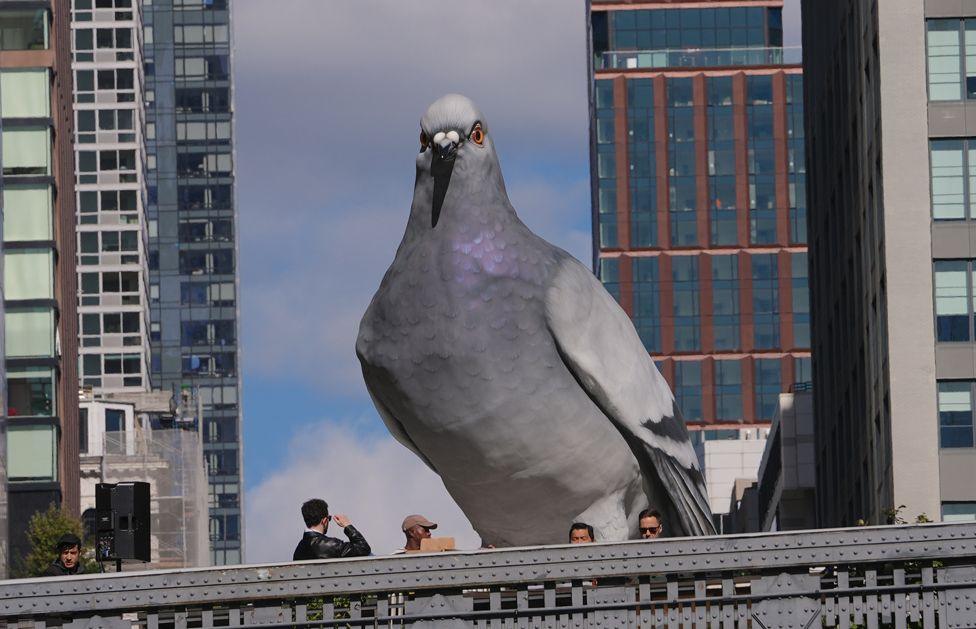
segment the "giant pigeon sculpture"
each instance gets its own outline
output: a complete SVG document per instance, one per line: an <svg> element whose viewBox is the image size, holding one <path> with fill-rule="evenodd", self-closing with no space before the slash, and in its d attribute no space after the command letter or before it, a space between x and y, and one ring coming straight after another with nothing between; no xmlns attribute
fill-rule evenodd
<svg viewBox="0 0 976 629"><path fill-rule="evenodd" d="M423 116L413 201L403 240L362 320L356 347L365 381L376 408L393 436L435 471L485 543L498 546L564 543L570 523L582 520L596 527L598 539L621 540L634 536L638 511L649 506L662 512L670 535L698 535L714 533L703 476L673 395L641 343L629 318L588 269L566 252L538 237L521 222L508 198L488 122L468 98L453 93L434 102Z"/></svg>

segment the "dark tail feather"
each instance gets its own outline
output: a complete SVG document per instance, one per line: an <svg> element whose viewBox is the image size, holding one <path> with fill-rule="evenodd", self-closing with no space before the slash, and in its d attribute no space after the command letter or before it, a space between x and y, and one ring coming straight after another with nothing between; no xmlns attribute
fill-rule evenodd
<svg viewBox="0 0 976 629"><path fill-rule="evenodd" d="M655 470L662 484L675 504L675 512L685 533L692 536L716 535L703 477L697 469L687 470L682 467L671 457L653 447L647 447L654 465Z"/></svg>

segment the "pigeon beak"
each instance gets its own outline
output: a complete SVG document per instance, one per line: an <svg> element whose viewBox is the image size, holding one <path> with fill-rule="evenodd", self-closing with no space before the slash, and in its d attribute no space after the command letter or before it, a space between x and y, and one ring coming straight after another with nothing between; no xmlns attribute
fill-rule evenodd
<svg viewBox="0 0 976 629"><path fill-rule="evenodd" d="M446 161L452 160L455 158L457 151L458 143L448 138L445 138L435 145L436 153L439 160Z"/></svg>

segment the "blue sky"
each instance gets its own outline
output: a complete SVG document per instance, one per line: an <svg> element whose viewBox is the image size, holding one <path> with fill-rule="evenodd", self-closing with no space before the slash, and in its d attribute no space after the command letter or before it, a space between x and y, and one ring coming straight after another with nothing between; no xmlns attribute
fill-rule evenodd
<svg viewBox="0 0 976 629"><path fill-rule="evenodd" d="M334 512L347 513L381 554L403 544L398 525L406 513L420 512L441 523L441 533L457 537L459 546L476 544L478 540L435 476L390 438L366 396L354 350L358 322L392 257L404 226L411 201L420 117L429 103L446 92L461 92L475 100L490 123L512 203L528 226L589 264L590 238L584 2L564 0L429 0L410 2L367 0L242 0L234 3L237 166L241 277L246 559L251 562L287 559L303 527L297 509L303 500L316 495L329 500ZM798 0L790 2L786 15L788 40L797 41Z"/></svg>

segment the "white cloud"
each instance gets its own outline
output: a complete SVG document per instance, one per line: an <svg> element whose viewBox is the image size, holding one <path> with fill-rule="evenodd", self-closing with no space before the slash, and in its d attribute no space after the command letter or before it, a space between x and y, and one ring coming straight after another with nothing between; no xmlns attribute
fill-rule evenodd
<svg viewBox="0 0 976 629"><path fill-rule="evenodd" d="M437 536L454 536L458 548L477 548L481 541L460 510L447 493L438 477L405 448L388 436L363 438L349 422L324 421L300 429L291 443L285 465L246 493L246 561L250 563L289 561L304 528L300 513L300 505L309 498L318 497L327 500L331 513L345 514L367 539L376 555L388 554L403 546L404 538L399 526L406 514L419 513L438 523ZM328 534L344 538L341 532L331 527Z"/></svg>

